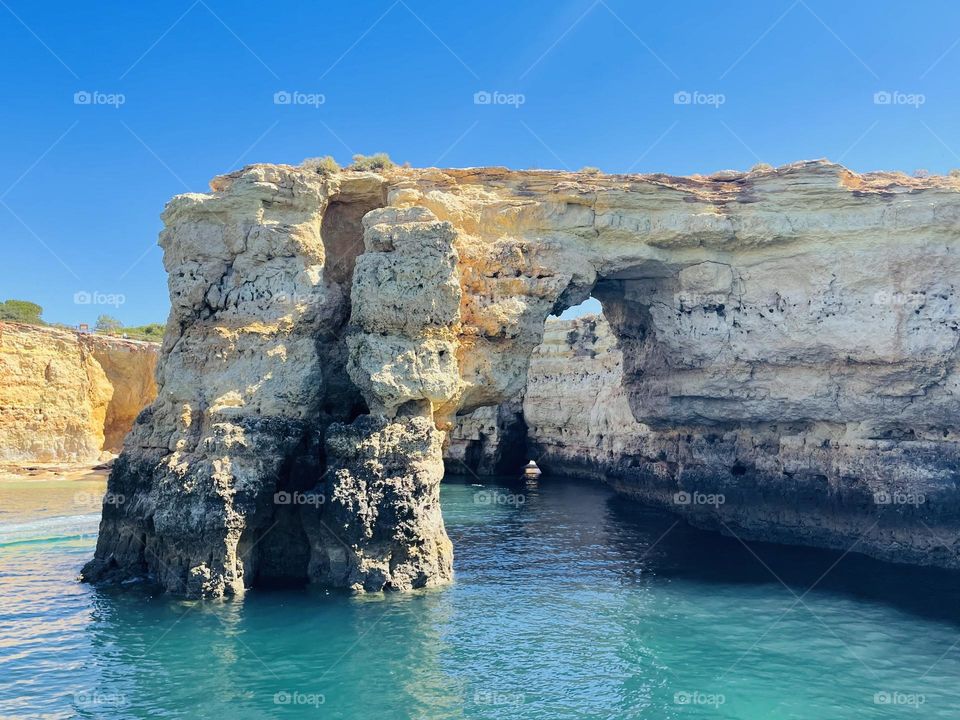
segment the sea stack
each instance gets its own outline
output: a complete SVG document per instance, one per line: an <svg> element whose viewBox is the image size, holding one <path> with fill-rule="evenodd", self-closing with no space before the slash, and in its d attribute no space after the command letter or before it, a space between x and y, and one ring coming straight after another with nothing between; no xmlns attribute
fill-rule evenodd
<svg viewBox="0 0 960 720"><path fill-rule="evenodd" d="M83 571L88 580L150 578L172 593L223 597L260 584L294 580L367 591L432 586L451 580L451 548L438 507L443 443L458 417L517 398L526 387L531 356L544 339L545 320L592 295L600 301L619 360L621 406L646 433L632 446L609 449L617 489L676 509L701 525L782 541L848 548L896 561L957 567L960 532L957 297L960 179L855 173L825 160L747 172L685 177L509 170L501 168L332 171L258 164L212 181L212 193L179 195L166 207L161 238L172 306L158 369L159 396L138 420L110 477L110 490L130 500L105 508L95 557ZM585 335L561 341L589 355L593 341ZM698 503L700 497L724 496L724 503Z"/></svg>

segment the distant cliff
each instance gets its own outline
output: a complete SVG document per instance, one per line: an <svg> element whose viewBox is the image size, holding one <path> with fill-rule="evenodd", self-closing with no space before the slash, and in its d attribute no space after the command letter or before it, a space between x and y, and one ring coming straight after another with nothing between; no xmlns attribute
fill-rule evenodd
<svg viewBox="0 0 960 720"><path fill-rule="evenodd" d="M0 321L0 462L89 462L97 460L102 451L120 452L124 438L140 410L155 399L157 392L154 375L159 346L155 344L73 332L56 328Z"/></svg>

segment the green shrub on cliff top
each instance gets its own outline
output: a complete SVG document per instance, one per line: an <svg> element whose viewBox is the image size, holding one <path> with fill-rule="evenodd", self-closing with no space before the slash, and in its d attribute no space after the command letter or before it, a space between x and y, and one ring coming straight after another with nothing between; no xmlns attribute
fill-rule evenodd
<svg viewBox="0 0 960 720"><path fill-rule="evenodd" d="M371 156L367 156L360 154L353 155L353 162L348 169L356 171L379 171L395 167L395 164L386 153L377 153Z"/></svg>
<svg viewBox="0 0 960 720"><path fill-rule="evenodd" d="M306 170L311 170L322 175L331 174L340 171L340 166L332 156L328 155L322 157L308 158L303 161L300 167Z"/></svg>
<svg viewBox="0 0 960 720"><path fill-rule="evenodd" d="M165 325L161 323L152 323L146 325L123 328L123 334L131 339L155 342L162 341L165 329Z"/></svg>
<svg viewBox="0 0 960 720"><path fill-rule="evenodd" d="M17 322L42 325L46 323L40 318L44 309L39 305L28 301L9 299L0 304L0 320L5 320Z"/></svg>

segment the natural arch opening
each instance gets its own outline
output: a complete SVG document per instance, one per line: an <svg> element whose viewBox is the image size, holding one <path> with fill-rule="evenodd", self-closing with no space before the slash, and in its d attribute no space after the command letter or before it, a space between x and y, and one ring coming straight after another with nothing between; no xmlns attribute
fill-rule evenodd
<svg viewBox="0 0 960 720"><path fill-rule="evenodd" d="M564 310L558 315L551 314L547 319L547 323L553 320L568 320L573 319L587 315L598 315L602 314L603 310L601 302L591 294L587 299L577 305L569 307Z"/></svg>

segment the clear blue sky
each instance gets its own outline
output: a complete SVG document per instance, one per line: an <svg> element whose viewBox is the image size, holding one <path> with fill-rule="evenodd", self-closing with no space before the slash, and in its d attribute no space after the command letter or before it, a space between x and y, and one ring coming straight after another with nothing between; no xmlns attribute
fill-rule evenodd
<svg viewBox="0 0 960 720"><path fill-rule="evenodd" d="M384 152L415 165L599 168L608 172L664 172L683 174L828 156L857 170L887 169L945 171L960 166L960 96L960 3L950 0L889 1L867 0L662 1L590 0L443 2L432 0L267 3L244 0L172 0L162 3L1 0L0 49L4 67L3 162L0 166L0 298L32 299L44 306L46 320L74 324L108 311L129 325L166 319L166 283L156 239L163 204L176 192L206 190L210 177L251 162L298 162L306 157L331 154L344 164L354 152ZM278 91L323 94L322 106L273 103ZM524 95L523 105L474 104L477 91ZM124 295L120 306L75 304L75 292ZM79 103L73 99L81 91L123 95L123 105ZM889 105L874 103L875 92L900 92ZM674 103L675 92L701 93L689 104Z"/></svg>

